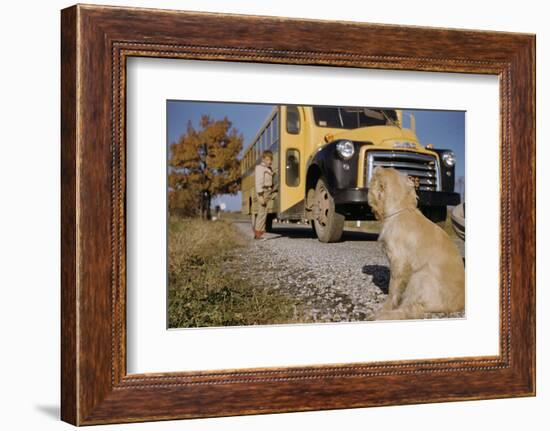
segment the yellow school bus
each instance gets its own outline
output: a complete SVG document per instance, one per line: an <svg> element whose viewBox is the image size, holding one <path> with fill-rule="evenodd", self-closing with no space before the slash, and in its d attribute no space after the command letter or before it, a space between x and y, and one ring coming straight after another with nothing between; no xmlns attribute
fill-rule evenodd
<svg viewBox="0 0 550 431"><path fill-rule="evenodd" d="M378 166L392 167L405 173L413 179L417 188L418 204L422 212L433 221L445 221L448 205L457 205L460 201L459 194L454 192L455 157L452 151L422 145L416 135L414 117L411 116L409 128L403 127L403 114L401 110L356 107L280 105L274 108L245 151L241 160L241 179L242 213L256 215L258 205L254 185L254 169L264 150L271 150L274 155L273 163L276 197L269 203L267 228L270 229L273 220L309 221L321 242L335 242L341 238L345 220L373 220L374 216L367 202L368 185L374 168Z"/></svg>

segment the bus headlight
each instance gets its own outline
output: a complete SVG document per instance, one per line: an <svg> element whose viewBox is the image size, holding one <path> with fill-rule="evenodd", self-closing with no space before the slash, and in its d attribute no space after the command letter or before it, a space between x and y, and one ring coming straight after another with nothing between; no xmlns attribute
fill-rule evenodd
<svg viewBox="0 0 550 431"><path fill-rule="evenodd" d="M344 141L339 141L336 146L336 149L340 157L345 160L349 160L354 154L355 150L354 145L351 141L347 140L342 140Z"/></svg>
<svg viewBox="0 0 550 431"><path fill-rule="evenodd" d="M453 151L447 151L442 154L442 159L444 163L447 167L452 167L455 165L456 161L455 155Z"/></svg>

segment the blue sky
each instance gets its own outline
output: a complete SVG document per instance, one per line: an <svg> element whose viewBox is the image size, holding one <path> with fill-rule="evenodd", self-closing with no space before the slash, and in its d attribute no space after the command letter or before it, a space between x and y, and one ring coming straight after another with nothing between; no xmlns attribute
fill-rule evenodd
<svg viewBox="0 0 550 431"><path fill-rule="evenodd" d="M207 102L167 101L167 140L169 145L177 140L185 132L189 119L196 128L202 114L208 114L214 119L221 119L226 116L244 136L244 148L246 148L272 109L274 105ZM431 143L436 148L444 148L453 150L457 156L456 177L464 176L465 168L465 111L439 111L417 110L407 109L404 113L413 113L416 119L416 131L420 142L424 145ZM215 200L214 204L224 202L229 210L239 210L241 205L240 194L232 196L222 196ZM409 123L405 121L405 127Z"/></svg>

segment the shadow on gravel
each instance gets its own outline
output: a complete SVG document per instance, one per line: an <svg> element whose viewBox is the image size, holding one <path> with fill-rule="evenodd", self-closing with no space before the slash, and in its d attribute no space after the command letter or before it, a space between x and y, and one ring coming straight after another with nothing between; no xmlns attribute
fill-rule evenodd
<svg viewBox="0 0 550 431"><path fill-rule="evenodd" d="M288 227L290 228L276 226L272 229L271 233L281 236L292 238L315 238L314 234L311 228L307 227Z"/></svg>
<svg viewBox="0 0 550 431"><path fill-rule="evenodd" d="M271 233L290 238L316 238L312 228L308 227L283 227L277 226L272 229ZM344 231L340 242L351 241L375 241L378 239L378 235L373 233L362 232L352 231Z"/></svg>
<svg viewBox="0 0 550 431"><path fill-rule="evenodd" d="M380 265L366 265L362 267L362 272L372 276L372 280L375 285L381 289L384 294L387 294L389 289L390 271L388 267Z"/></svg>
<svg viewBox="0 0 550 431"><path fill-rule="evenodd" d="M344 231L341 241L377 241L378 239L378 234L372 233L353 231Z"/></svg>

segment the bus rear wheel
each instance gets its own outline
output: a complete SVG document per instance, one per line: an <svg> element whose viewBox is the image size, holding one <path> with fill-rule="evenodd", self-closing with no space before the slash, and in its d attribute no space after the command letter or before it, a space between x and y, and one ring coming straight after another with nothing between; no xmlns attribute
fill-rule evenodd
<svg viewBox="0 0 550 431"><path fill-rule="evenodd" d="M270 232L269 233L273 232L273 222L275 218L275 214L267 214L266 221L266 232Z"/></svg>
<svg viewBox="0 0 550 431"><path fill-rule="evenodd" d="M319 179L316 184L315 193L313 227L316 235L321 242L329 243L339 241L343 232L345 218L343 215L336 212L334 200L323 179Z"/></svg>

